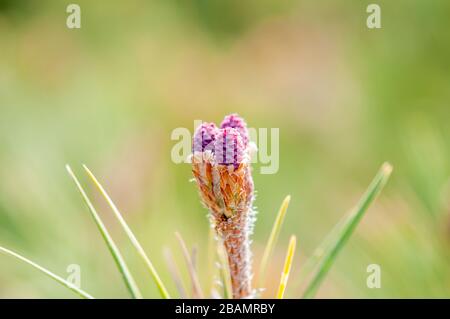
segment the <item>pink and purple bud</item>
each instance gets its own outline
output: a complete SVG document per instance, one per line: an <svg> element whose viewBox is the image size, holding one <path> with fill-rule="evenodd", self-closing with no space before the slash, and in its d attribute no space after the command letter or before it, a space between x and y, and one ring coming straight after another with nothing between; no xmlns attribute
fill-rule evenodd
<svg viewBox="0 0 450 319"><path fill-rule="evenodd" d="M200 194L205 205L215 215L220 216L224 215L228 217L250 209L253 201L253 182L251 174L250 147L243 142L248 139L247 130L245 122L236 115L230 115L225 118L224 123L229 123L224 127L219 129L214 123L203 123L197 129L193 138L193 151L192 164L193 172L200 190ZM227 126L228 124L236 126L234 128Z"/></svg>
<svg viewBox="0 0 450 319"><path fill-rule="evenodd" d="M219 130L214 143L215 157L218 164L225 165L229 165L233 164L236 169L243 161L245 154L244 154L246 150L244 145L243 140L240 134L236 129L229 127Z"/></svg>
<svg viewBox="0 0 450 319"><path fill-rule="evenodd" d="M239 115L235 114L231 114L226 116L222 122L220 127L223 129L226 128L233 128L237 130L240 134L243 141L244 146L247 147L249 140L249 135L246 123Z"/></svg>
<svg viewBox="0 0 450 319"><path fill-rule="evenodd" d="M207 122L201 124L197 129L194 135L193 142L193 152L203 152L209 150L214 152L214 143L218 130L217 126L213 123L205 123Z"/></svg>
<svg viewBox="0 0 450 319"><path fill-rule="evenodd" d="M197 129L194 135L193 142L193 153L200 152L211 151L215 158L216 163L222 165L232 165L236 168L242 163L246 156L249 138L247 127L245 121L236 114L232 114L225 117L221 125L220 129L213 123L202 123Z"/></svg>

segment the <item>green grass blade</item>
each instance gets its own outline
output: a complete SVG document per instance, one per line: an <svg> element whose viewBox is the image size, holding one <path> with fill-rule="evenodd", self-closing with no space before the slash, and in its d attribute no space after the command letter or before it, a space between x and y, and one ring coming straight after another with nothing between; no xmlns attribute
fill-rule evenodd
<svg viewBox="0 0 450 319"><path fill-rule="evenodd" d="M286 256L282 274L280 281L279 287L276 298L279 299L283 299L288 280L296 248L296 236L292 235L289 243L288 250Z"/></svg>
<svg viewBox="0 0 450 319"><path fill-rule="evenodd" d="M329 244L327 249L323 252L322 257L317 269L307 287L303 296L303 298L313 298L319 287L337 256L352 234L358 224L371 204L379 194L387 182L392 172L392 166L388 163L384 163L379 171L358 203L349 215L339 231L338 231L335 239Z"/></svg>
<svg viewBox="0 0 450 319"><path fill-rule="evenodd" d="M92 172L88 169L86 165L83 166L86 172L103 196L112 210L115 216L118 220L128 237L147 267L152 277L155 282L162 297L166 299L170 299L170 296L158 273L139 242L134 234L129 227L125 220L123 219L122 215L103 187L99 182Z"/></svg>
<svg viewBox="0 0 450 319"><path fill-rule="evenodd" d="M267 266L270 258L272 254L278 238L289 204L291 196L290 198L289 194L283 201L281 206L279 210L273 226L267 243L264 251L260 266L259 277L259 283L262 288L265 284L265 275L267 270Z"/></svg>
<svg viewBox="0 0 450 319"><path fill-rule="evenodd" d="M71 290L77 294L81 297L87 299L95 299L91 295L69 282L48 270L41 266L28 259L17 253L5 248L0 246L0 252L13 257L33 267L46 275L62 285L67 288Z"/></svg>
<svg viewBox="0 0 450 319"><path fill-rule="evenodd" d="M121 254L95 209L88 197L69 165L66 165L66 168L70 176L73 180L82 196L101 234L104 239L113 258L121 274L126 286L133 298L141 299L142 295L125 262Z"/></svg>
<svg viewBox="0 0 450 319"><path fill-rule="evenodd" d="M299 276L296 279L297 284L299 283L303 283L306 278L310 275L314 269L316 269L324 254L328 249L333 242L337 235L341 229L343 224L348 220L348 216L344 216L332 229L326 236L320 244L314 251L312 255L308 258L301 268Z"/></svg>

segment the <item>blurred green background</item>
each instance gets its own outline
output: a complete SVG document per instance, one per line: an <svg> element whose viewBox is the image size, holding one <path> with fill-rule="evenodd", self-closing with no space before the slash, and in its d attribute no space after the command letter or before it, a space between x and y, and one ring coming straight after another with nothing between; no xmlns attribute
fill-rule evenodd
<svg viewBox="0 0 450 319"><path fill-rule="evenodd" d="M82 173L80 163L86 163L103 182L158 269L173 295L178 296L163 257L164 246L171 249L187 281L187 273L173 232L180 231L190 247L197 245L202 285L207 287L212 278L206 277L208 225L205 210L199 202L189 165L172 163L170 152L175 143L169 136L177 126L192 129L194 119L219 122L227 113L238 112L254 128L280 128L280 168L276 175L260 175L257 163L254 175L257 192L258 219L253 239L254 259L258 263L279 205L287 193L293 197L275 255L266 295L274 295L290 234L298 235L298 252L286 297L296 298L302 294L297 279L303 263L335 224L354 205L383 161L391 161L395 171L385 191L370 210L338 259L317 297L370 298L450 297L450 104L450 2L446 0L416 0L376 1L382 8L382 29L370 30L366 27L366 6L374 1L199 0L181 1L75 1L81 8L81 30L66 28L68 1L1 0L0 7L0 244L20 252L66 278L68 264L80 264L82 288L97 297L129 297L112 260L85 206L63 167L68 162L78 173L123 252L146 297L159 297L157 290L110 211ZM0 298L70 298L76 296L33 269L0 254ZM381 265L381 289L366 288L367 264Z"/></svg>

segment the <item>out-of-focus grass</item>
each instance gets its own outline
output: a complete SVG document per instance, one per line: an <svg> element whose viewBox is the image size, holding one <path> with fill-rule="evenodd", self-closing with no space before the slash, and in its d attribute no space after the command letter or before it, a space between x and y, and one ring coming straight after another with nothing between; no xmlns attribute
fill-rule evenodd
<svg viewBox="0 0 450 319"><path fill-rule="evenodd" d="M145 1L107 2L78 1L82 9L82 30L68 30L65 26L65 6L56 2L8 1L0 5L0 244L22 252L61 275L70 263L82 266L82 288L98 297L127 297L127 293L95 228L65 174L64 163L86 163L107 180L103 182L147 251L151 251L156 269L164 269L162 246L176 247L175 230L183 234L187 242L200 244L199 261L205 260L209 225L192 184L189 165L170 162L171 130L177 127L192 128L194 119L220 119L229 112L239 112L254 127L280 127L280 171L274 175L260 175L257 164L254 171L259 215L254 238L255 259L259 261L280 201L287 192L293 197L275 256L269 271L278 274L268 281L270 293L277 288L289 234L296 233L302 248L295 258L304 260L366 186L367 179L380 162L390 160L397 170L382 196L372 209L330 273L318 297L450 297L449 215L450 192L449 69L450 44L447 40L449 1L382 1L382 30L365 29L366 2L342 1L251 1L244 3L235 1L205 7L199 1L188 4L176 1ZM4 258L0 259L0 297L69 297L73 296L26 267ZM105 221L136 278L145 278L147 272L114 219L105 217ZM375 262L382 268L382 289L366 288L366 267ZM144 296L158 297L158 290L150 284L142 287ZM108 209L92 189L89 195L100 209ZM285 297L298 297L300 292L287 287ZM207 274L208 264L200 262L198 274ZM168 272L161 272L163 282L171 282ZM293 268L289 277L295 278L300 270ZM209 281L199 278L203 286Z"/></svg>

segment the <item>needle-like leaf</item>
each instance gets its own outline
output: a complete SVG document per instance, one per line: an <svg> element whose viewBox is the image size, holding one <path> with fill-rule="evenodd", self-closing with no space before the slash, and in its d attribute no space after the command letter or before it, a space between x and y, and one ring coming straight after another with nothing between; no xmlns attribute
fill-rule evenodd
<svg viewBox="0 0 450 319"><path fill-rule="evenodd" d="M195 267L192 260L187 247L181 235L177 232L176 231L175 235L177 239L178 240L184 256L187 266L191 279L193 290L193 298L204 298L204 297Z"/></svg>
<svg viewBox="0 0 450 319"><path fill-rule="evenodd" d="M224 299L232 299L232 290L231 279L230 270L224 246L223 247L223 242L219 240L218 242L217 240L217 252L219 261L220 271L220 276L222 281L224 292Z"/></svg>
<svg viewBox="0 0 450 319"><path fill-rule="evenodd" d="M271 256L279 235L289 204L291 198L288 194L284 199L276 217L275 221L273 226L267 243L264 251L260 266L259 277L259 282L261 287L263 287L265 283L264 281L268 263Z"/></svg>
<svg viewBox="0 0 450 319"><path fill-rule="evenodd" d="M0 246L0 252L10 256L14 257L19 260L28 264L35 268L62 285L67 288L71 290L77 294L81 297L87 299L95 299L91 295L69 282L48 270L23 256L17 253L5 248Z"/></svg>
<svg viewBox="0 0 450 319"><path fill-rule="evenodd" d="M167 266L170 273L179 293L181 299L185 299L188 298L181 276L173 257L171 252L169 248L166 247L163 251Z"/></svg>
<svg viewBox="0 0 450 319"><path fill-rule="evenodd" d="M137 286L135 281L130 272L121 254L102 221L93 205L89 199L86 193L75 175L69 165L66 165L66 169L76 185L86 204L101 234L104 239L113 258L122 276L126 286L133 298L142 298L142 295Z"/></svg>
<svg viewBox="0 0 450 319"><path fill-rule="evenodd" d="M283 299L284 294L289 277L290 272L293 260L293 258L296 248L296 236L292 235L289 243L288 250L286 256L282 274L281 277L278 291L277 295L277 299Z"/></svg>
<svg viewBox="0 0 450 319"><path fill-rule="evenodd" d="M354 209L350 213L338 231L336 231L336 237L330 241L326 250L321 253L321 258L317 269L307 287L303 296L303 298L313 298L330 268L341 250L352 234L358 224L371 204L379 194L387 182L392 172L392 166L388 163L384 163L364 194Z"/></svg>
<svg viewBox="0 0 450 319"><path fill-rule="evenodd" d="M215 230L211 227L209 228L208 237L208 251L207 255L208 257L207 278L211 278L211 282L209 288L208 286L208 290L212 291L215 285L215 280L214 280L217 268L215 267L216 263L217 239L216 241L215 234Z"/></svg>
<svg viewBox="0 0 450 319"><path fill-rule="evenodd" d="M122 215L110 197L94 175L87 167L88 166L84 165L83 166L88 175L101 193L109 205L113 212L115 216L121 225L128 237L147 267L152 277L155 282L162 297L166 299L171 298L158 273L139 242L134 234L131 230L126 222L123 218Z"/></svg>

